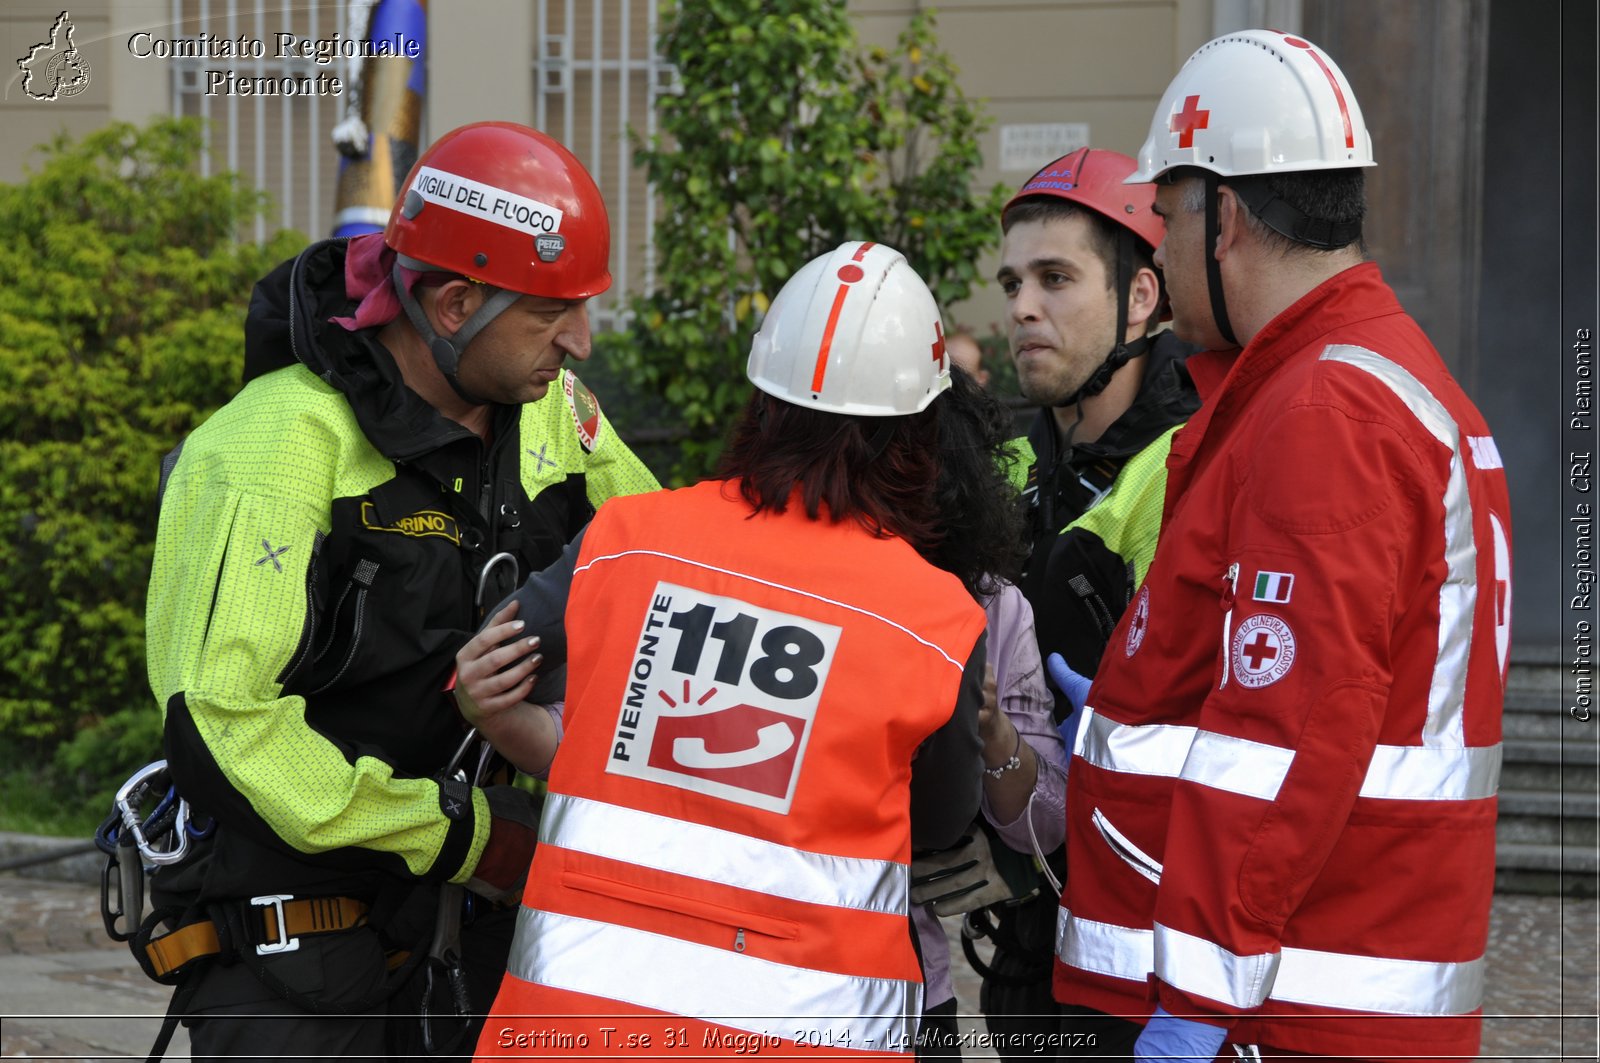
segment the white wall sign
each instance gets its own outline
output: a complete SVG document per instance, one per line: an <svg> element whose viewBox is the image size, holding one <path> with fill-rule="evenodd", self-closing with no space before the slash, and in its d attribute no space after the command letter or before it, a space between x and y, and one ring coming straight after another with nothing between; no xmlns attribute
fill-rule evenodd
<svg viewBox="0 0 1600 1063"><path fill-rule="evenodd" d="M1033 173L1059 157L1089 145L1089 123L1040 123L1036 124L1008 124L1000 126L1000 167L1001 171Z"/></svg>

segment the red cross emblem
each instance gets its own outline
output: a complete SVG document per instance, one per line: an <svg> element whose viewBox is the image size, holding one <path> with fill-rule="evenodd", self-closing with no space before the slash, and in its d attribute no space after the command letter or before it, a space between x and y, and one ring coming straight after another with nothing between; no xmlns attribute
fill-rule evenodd
<svg viewBox="0 0 1600 1063"><path fill-rule="evenodd" d="M1137 651L1146 633L1149 620L1150 603L1148 588L1141 588L1139 595L1134 604L1125 639L1125 655L1131 658Z"/></svg>
<svg viewBox="0 0 1600 1063"><path fill-rule="evenodd" d="M1251 689L1267 686L1283 678L1290 670L1296 658L1296 639L1288 623L1278 616L1262 613L1244 619L1233 638L1231 648L1232 672L1239 685Z"/></svg>
<svg viewBox="0 0 1600 1063"><path fill-rule="evenodd" d="M1210 110L1198 109L1199 95L1189 95L1185 100L1182 110L1172 116L1170 123L1170 131L1179 134L1178 148L1192 148L1195 130L1208 128Z"/></svg>
<svg viewBox="0 0 1600 1063"><path fill-rule="evenodd" d="M935 340L932 345L932 358L935 363L942 365L945 357L945 344L940 321L935 321Z"/></svg>
<svg viewBox="0 0 1600 1063"><path fill-rule="evenodd" d="M1278 656L1279 651L1265 631L1257 631L1254 641L1244 647L1243 655L1247 660L1252 671L1260 670L1264 661L1271 661Z"/></svg>

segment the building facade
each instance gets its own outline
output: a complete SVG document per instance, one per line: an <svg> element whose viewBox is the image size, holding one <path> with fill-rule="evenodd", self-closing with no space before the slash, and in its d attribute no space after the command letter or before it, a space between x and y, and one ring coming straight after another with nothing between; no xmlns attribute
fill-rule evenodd
<svg viewBox="0 0 1600 1063"><path fill-rule="evenodd" d="M1549 242L1560 238L1559 122L1553 100L1562 93L1558 0L947 0L848 0L864 46L890 44L920 6L937 7L940 44L954 56L966 95L982 99L993 123L984 136L981 184L1017 185L1043 163L1085 143L1135 153L1172 72L1198 45L1222 31L1262 25L1307 35L1336 56L1364 105L1379 163L1369 179L1368 245L1387 277L1493 424L1511 477L1516 526L1516 641L1554 647L1561 638L1553 604L1561 597L1557 481L1548 466L1562 446L1559 421L1544 405L1559 387L1558 350L1522 356L1522 339L1557 318L1563 269ZM115 119L138 122L169 113L208 119L206 167L233 170L271 195L273 207L254 235L281 225L318 237L332 232L341 161L330 137L351 99L327 91L328 80L359 81L358 60L314 55L308 43L348 34L363 0L302 0L269 8L259 0L95 0L60 9L61 0L10 0L0 15L8 65L0 76L0 182L21 179L34 151L63 129L79 135ZM615 324L625 296L652 283L650 240L656 208L625 132L653 133L654 101L677 87L675 72L654 53L661 11L653 0L406 0L425 11L426 90L411 102L417 139L471 120L504 119L538 126L569 145L597 177L613 213L615 289L595 307L598 327ZM982 334L1002 324L1004 301L992 282L948 314ZM240 80L301 81L295 95L242 94ZM211 53L262 45L261 54L182 55L178 41L203 39ZM51 37L63 16L73 24L71 42ZM993 275L993 253L979 273Z"/></svg>

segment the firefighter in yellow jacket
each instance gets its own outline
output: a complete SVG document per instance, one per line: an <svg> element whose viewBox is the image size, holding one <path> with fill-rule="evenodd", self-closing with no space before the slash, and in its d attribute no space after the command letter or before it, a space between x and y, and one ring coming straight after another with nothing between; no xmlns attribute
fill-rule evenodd
<svg viewBox="0 0 1600 1063"><path fill-rule="evenodd" d="M1000 465L1004 418L993 417L983 446L942 447L953 422L991 401L964 375L953 394L938 312L929 291L896 250L850 242L804 266L781 291L752 346L748 372L756 388L717 478L683 490L607 503L561 564L531 580L458 655L462 708L509 757L531 771L544 767L564 727L506 980L477 1046L480 1057L538 1051L716 1057L762 1049L790 1054L896 1054L914 1049L922 981L908 926L911 847L950 844L977 810L984 615L972 594L1020 553L1020 529ZM565 712L558 718L528 699L539 671L566 661ZM954 462L961 466L956 500L933 489Z"/></svg>
<svg viewBox="0 0 1600 1063"><path fill-rule="evenodd" d="M315 243L257 284L245 328L245 388L188 438L166 468L147 610L150 685L164 712L164 752L179 794L217 829L184 860L152 875L153 919L173 931L151 940L152 923L133 944L150 975L178 987L163 1038L183 1014L196 1055L323 1058L390 1055L473 1040L472 1019L490 999L509 943L511 916L485 901L516 893L533 844L531 801L513 786L470 786L445 770L463 731L446 689L457 650L479 625L478 596L491 603L557 556L606 497L657 488L653 475L625 446L570 367L591 353L587 301L609 287L609 221L595 181L561 144L528 127L488 121L446 132L415 164L384 233ZM429 978L411 974L425 958L465 980L464 992L421 999ZM428 948L433 926L459 913L459 948ZM446 886L465 885L479 900L469 914Z"/></svg>

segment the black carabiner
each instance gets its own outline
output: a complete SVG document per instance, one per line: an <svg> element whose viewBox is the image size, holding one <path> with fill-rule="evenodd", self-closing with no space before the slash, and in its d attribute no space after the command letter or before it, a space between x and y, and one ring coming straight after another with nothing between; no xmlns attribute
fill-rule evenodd
<svg viewBox="0 0 1600 1063"><path fill-rule="evenodd" d="M454 1052L469 1027L471 1007L463 970L458 963L449 965L431 958L425 962L422 998L419 1010L423 1047L427 1055L442 1055ZM435 1041L434 1024L439 1020L430 1009L430 1002L434 994L436 970L444 973L454 1011L451 1019L456 1028L441 1042Z"/></svg>
<svg viewBox="0 0 1600 1063"><path fill-rule="evenodd" d="M121 902L121 875L119 862L115 853L107 854L101 873L100 912L104 929L109 937L118 942L126 942L132 935L132 931L125 932L119 931L116 927L117 920L124 918L126 914ZM118 905L114 910L111 906L111 897L114 892L118 897Z"/></svg>

